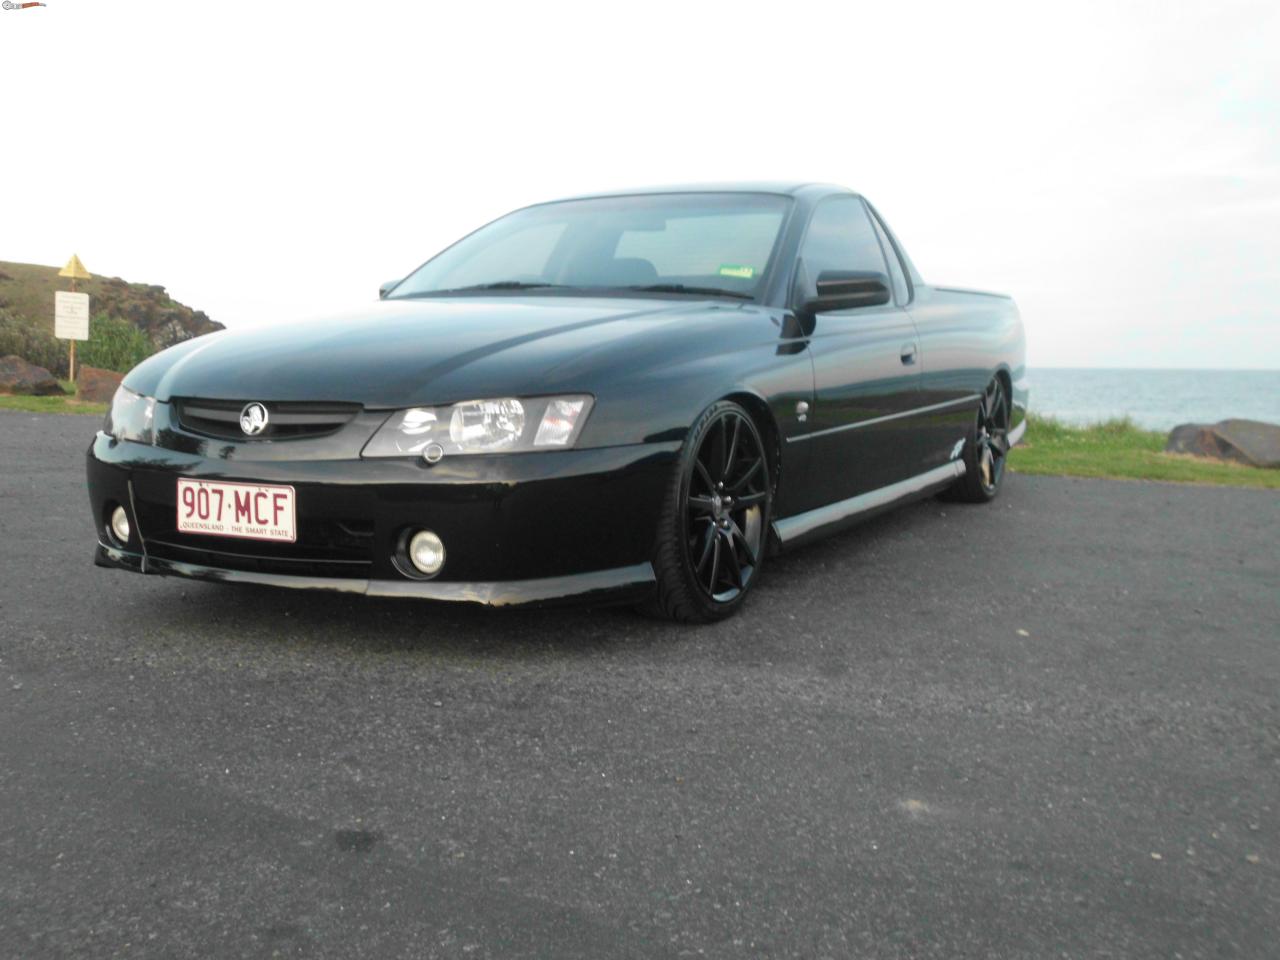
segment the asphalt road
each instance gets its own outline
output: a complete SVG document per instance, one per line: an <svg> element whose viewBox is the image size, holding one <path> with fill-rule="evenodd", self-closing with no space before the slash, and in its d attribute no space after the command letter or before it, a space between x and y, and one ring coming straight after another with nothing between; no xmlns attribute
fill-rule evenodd
<svg viewBox="0 0 1280 960"><path fill-rule="evenodd" d="M1275 957L1280 923L1280 497L1270 492L1013 476L994 506L922 503L772 563L743 617L709 628L677 628L617 610L500 611L310 595L137 576L94 568L81 459L95 420L0 412L0 793L0 957L837 957Z"/></svg>

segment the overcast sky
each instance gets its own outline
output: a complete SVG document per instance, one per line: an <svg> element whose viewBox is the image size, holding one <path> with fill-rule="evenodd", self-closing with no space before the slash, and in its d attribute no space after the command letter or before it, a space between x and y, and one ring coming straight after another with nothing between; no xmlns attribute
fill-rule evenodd
<svg viewBox="0 0 1280 960"><path fill-rule="evenodd" d="M75 251L92 272L165 285L174 297L232 326L332 312L374 299L380 281L401 275L466 231L517 205L594 189L702 180L811 179L843 183L868 195L892 224L927 280L1013 293L1027 323L1032 366L1280 367L1280 3L1265 2L1143 3L774 3L569 3L223 2L49 0L46 8L0 11L3 171L0 181L0 259L61 265Z"/></svg>

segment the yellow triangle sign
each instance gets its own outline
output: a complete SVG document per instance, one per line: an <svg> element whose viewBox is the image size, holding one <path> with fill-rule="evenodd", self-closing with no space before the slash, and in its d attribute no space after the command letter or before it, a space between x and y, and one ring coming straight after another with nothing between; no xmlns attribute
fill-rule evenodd
<svg viewBox="0 0 1280 960"><path fill-rule="evenodd" d="M91 279L91 275L80 261L77 255L73 255L64 267L59 272L59 276L85 280Z"/></svg>

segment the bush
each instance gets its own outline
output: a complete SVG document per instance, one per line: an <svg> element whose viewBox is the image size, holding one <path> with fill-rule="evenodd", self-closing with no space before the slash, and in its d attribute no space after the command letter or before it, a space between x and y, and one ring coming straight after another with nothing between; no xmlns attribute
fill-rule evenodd
<svg viewBox="0 0 1280 960"><path fill-rule="evenodd" d="M101 314L93 318L90 328L91 339L77 344L77 365L83 364L124 373L156 351L145 333L128 321ZM68 375L69 344L46 331L18 320L0 309L0 356L14 354L29 362L45 368L57 377L64 378Z"/></svg>
<svg viewBox="0 0 1280 960"><path fill-rule="evenodd" d="M103 314L93 318L90 327L91 338L77 347L77 362L104 369L124 373L155 352L155 348L144 332L130 322Z"/></svg>
<svg viewBox="0 0 1280 960"><path fill-rule="evenodd" d="M14 354L29 362L45 368L56 376L66 377L68 364L68 346L66 342L58 340L50 333L18 320L5 311L0 311L0 357Z"/></svg>

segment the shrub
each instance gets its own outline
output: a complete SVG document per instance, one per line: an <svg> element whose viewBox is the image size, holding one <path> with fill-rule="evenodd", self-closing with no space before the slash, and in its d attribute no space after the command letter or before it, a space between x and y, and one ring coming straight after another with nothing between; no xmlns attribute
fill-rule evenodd
<svg viewBox="0 0 1280 960"><path fill-rule="evenodd" d="M124 373L156 351L145 333L128 321L101 314L93 318L90 327L90 339L77 347L77 362L104 369Z"/></svg>
<svg viewBox="0 0 1280 960"><path fill-rule="evenodd" d="M101 314L93 318L90 328L91 339L77 344L77 362L123 373L156 351L145 333L128 321ZM29 362L45 368L58 377L64 378L68 375L69 344L46 331L20 321L7 312L0 309L0 356L14 354Z"/></svg>
<svg viewBox="0 0 1280 960"><path fill-rule="evenodd" d="M14 354L29 362L45 368L56 376L66 377L68 364L68 344L57 339L50 333L20 321L7 312L0 310L0 357Z"/></svg>

